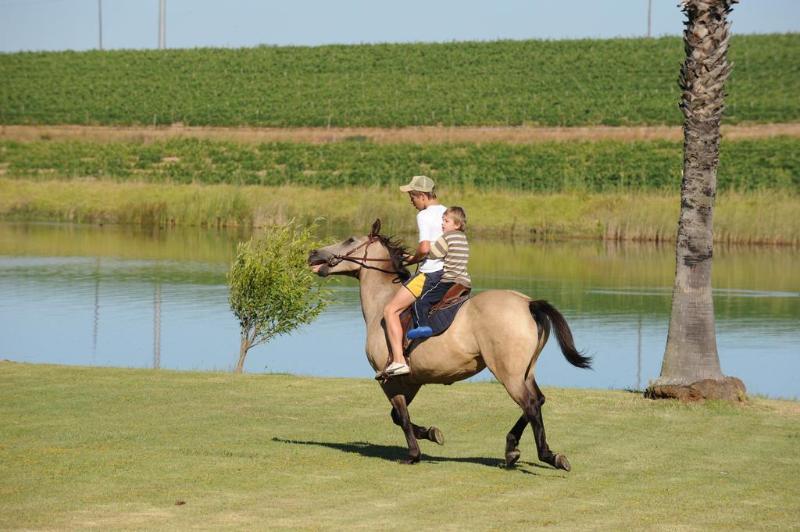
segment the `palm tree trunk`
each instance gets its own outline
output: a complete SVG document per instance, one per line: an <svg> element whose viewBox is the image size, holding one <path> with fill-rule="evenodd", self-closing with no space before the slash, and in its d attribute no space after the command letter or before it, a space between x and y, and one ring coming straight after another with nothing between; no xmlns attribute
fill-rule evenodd
<svg viewBox="0 0 800 532"><path fill-rule="evenodd" d="M736 0L683 0L683 9L688 19L684 33L686 58L681 70L679 82L682 90L681 108L684 115L684 155L680 214L676 250L676 268L670 324L660 378L653 381L645 394L651 397L676 397L686 399L716 398L744 399L744 386L739 379L724 377L721 371L716 342L714 312L711 285L713 246L713 212L716 189L716 173L719 159L720 123L724 105L724 85L731 67L727 60L730 24L726 18Z"/></svg>

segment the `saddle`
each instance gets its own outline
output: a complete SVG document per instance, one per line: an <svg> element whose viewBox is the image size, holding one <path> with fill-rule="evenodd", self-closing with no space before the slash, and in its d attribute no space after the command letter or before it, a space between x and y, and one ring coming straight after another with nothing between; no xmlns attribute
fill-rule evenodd
<svg viewBox="0 0 800 532"><path fill-rule="evenodd" d="M455 283L445 294L441 301L433 306L429 314L429 319L434 336L441 334L449 328L461 306L470 298L471 288ZM410 307L401 313L400 318L402 328L404 356L409 357L411 353L420 343L424 342L427 338L420 338L411 340L407 338L406 334L413 324L413 311ZM376 376L376 380L385 382L389 377L384 372L391 362L391 357L389 357L382 372Z"/></svg>

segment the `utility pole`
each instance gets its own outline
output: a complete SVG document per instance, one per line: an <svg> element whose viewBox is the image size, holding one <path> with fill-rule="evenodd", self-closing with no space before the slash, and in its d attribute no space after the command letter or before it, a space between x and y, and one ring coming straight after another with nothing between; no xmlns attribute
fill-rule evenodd
<svg viewBox="0 0 800 532"><path fill-rule="evenodd" d="M99 33L99 50L103 50L103 31L102 26L103 22L102 13L102 0L98 0L98 11Z"/></svg>
<svg viewBox="0 0 800 532"><path fill-rule="evenodd" d="M159 49L164 49L166 45L166 23L165 19L166 11L166 0L159 0Z"/></svg>
<svg viewBox="0 0 800 532"><path fill-rule="evenodd" d="M647 37L650 38L652 34L651 35L652 7L652 0L648 0L647 21Z"/></svg>

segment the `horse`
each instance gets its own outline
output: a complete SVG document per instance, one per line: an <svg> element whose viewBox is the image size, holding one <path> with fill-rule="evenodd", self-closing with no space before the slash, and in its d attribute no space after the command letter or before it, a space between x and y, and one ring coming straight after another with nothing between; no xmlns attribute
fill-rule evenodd
<svg viewBox="0 0 800 532"><path fill-rule="evenodd" d="M583 355L575 347L571 330L561 313L544 300L534 300L519 292L508 290L486 290L468 299L459 310L449 328L440 335L431 337L415 347L409 358L410 374L383 380L380 386L392 405L391 416L394 423L402 428L408 445L408 457L401 462L408 464L418 463L422 456L417 439L426 439L441 445L444 441L441 429L416 425L411 422L408 407L423 384L450 384L470 377L488 368L522 410L521 416L506 436L505 461L507 467L513 467L520 457L519 444L526 425L531 424L539 459L555 468L570 471L571 467L566 455L552 452L547 443L541 409L546 400L534 377L534 366L553 328L562 353L568 362L579 368L591 368L591 358ZM307 265L320 276L341 275L358 278L362 311L367 331L366 348L367 359L374 370L383 369L391 357L383 319L383 308L409 276L403 261L407 252L397 240L380 234L380 220L376 220L369 235L351 237L341 242L310 251Z"/></svg>

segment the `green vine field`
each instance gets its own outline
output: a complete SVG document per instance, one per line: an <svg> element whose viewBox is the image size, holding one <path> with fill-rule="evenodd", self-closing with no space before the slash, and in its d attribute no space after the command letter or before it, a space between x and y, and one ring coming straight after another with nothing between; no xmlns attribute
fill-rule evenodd
<svg viewBox="0 0 800 532"><path fill-rule="evenodd" d="M160 125L176 123L213 126L359 126L396 127L414 125L543 125L547 126L681 124L677 79L684 52L680 37L652 39L465 42L438 44L395 44L306 47L264 47L245 49L197 49L154 51L103 51L0 54L0 124ZM726 123L800 121L800 34L735 36L729 50L734 67L728 86Z"/></svg>

